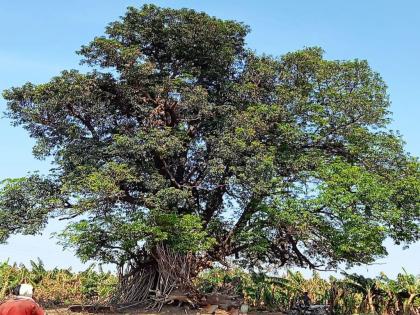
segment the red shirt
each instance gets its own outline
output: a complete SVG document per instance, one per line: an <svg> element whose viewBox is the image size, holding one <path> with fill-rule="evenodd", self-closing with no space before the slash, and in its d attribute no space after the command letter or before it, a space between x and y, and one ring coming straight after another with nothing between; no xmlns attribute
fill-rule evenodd
<svg viewBox="0 0 420 315"><path fill-rule="evenodd" d="M11 299L7 301L0 305L0 315L44 315L45 313L43 309L36 303L32 299L26 298L28 299Z"/></svg>

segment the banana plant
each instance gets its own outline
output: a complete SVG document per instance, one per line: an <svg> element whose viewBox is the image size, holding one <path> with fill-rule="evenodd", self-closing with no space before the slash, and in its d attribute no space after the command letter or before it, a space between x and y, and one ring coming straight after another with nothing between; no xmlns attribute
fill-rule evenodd
<svg viewBox="0 0 420 315"><path fill-rule="evenodd" d="M363 294L363 311L372 314L376 314L376 308L375 310L374 300L377 296L381 294L380 286L378 284L378 280L376 279L366 278L360 275L343 273L346 277L344 281L346 282L347 287L355 292Z"/></svg>
<svg viewBox="0 0 420 315"><path fill-rule="evenodd" d="M409 315L412 309L413 303L416 297L420 296L420 277L407 273L405 269L403 269L403 272L398 274L396 282L396 286L398 289L398 295L403 298L403 309L404 315Z"/></svg>

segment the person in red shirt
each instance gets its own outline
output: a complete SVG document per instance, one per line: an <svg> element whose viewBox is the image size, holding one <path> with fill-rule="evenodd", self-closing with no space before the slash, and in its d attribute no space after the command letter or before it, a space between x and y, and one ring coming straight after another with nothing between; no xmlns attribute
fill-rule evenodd
<svg viewBox="0 0 420 315"><path fill-rule="evenodd" d="M0 305L0 315L45 315L45 311L32 299L33 291L33 287L28 284L21 284L13 291L15 297L8 300Z"/></svg>

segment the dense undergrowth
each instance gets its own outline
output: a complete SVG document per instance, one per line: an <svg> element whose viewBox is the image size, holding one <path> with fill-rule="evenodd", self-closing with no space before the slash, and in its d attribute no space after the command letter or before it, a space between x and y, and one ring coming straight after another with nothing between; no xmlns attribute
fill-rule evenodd
<svg viewBox="0 0 420 315"><path fill-rule="evenodd" d="M321 278L319 274L315 272L311 278L305 279L300 272L287 271L282 277L271 277L263 274L251 273L246 273L238 269L229 271L214 269L201 275L197 283L203 292L222 292L244 296L245 300L254 308L267 310L289 310L298 300L306 290L314 304L329 304L334 314L344 315L349 314L386 314L390 315L397 314L420 314L420 277L409 274L404 271L398 275L396 279L389 279L384 273L376 278L366 278L360 275L346 273L342 279L331 277L327 280Z"/></svg>
<svg viewBox="0 0 420 315"><path fill-rule="evenodd" d="M35 297L43 306L50 307L62 305L96 302L106 300L117 284L117 277L109 272L103 272L99 267L99 271L95 270L94 265L82 272L73 272L71 268L65 269L55 268L51 270L46 270L42 261L31 261L29 267L22 264L18 265L16 264L10 265L7 261L0 264L0 300L6 298L9 294L11 289L20 283L25 282L33 284L35 288Z"/></svg>
<svg viewBox="0 0 420 315"><path fill-rule="evenodd" d="M409 274L404 271L395 279L389 279L384 273L375 278L368 278L358 275L346 275L341 279L331 277L327 280L320 277L319 273L314 273L311 278L305 279L300 272L287 271L282 277L272 277L262 274L244 272L239 269L233 269L228 271L216 268L202 273L200 277L196 280L196 284L202 293L217 293L242 296L254 309L277 310L288 310L306 290L314 304L331 304L335 314L419 314L420 304L420 277ZM6 261L0 264L0 299L5 299L13 287L22 282L32 283L36 287L35 294L36 298L44 307L51 307L72 304L100 302L105 302L111 294L117 283L117 278L113 273L96 270L93 265L83 272L74 272L70 269L60 269L46 270L42 261L31 261L30 266L10 264Z"/></svg>

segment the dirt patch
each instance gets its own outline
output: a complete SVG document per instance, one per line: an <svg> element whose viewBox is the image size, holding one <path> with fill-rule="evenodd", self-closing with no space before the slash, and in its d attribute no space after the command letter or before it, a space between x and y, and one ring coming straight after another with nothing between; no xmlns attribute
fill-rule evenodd
<svg viewBox="0 0 420 315"><path fill-rule="evenodd" d="M199 312L196 310L190 310L176 307L172 307L168 306L163 308L159 314L155 311L148 311L140 308L138 309L131 309L124 312L118 313L99 313L97 314L118 315L124 314L137 315L160 315L164 314L181 315L195 315ZM68 308L56 308L54 309L47 309L46 311L47 315L82 315L93 314L91 313L83 313L71 312L66 309ZM260 314L269 315L284 315L284 313L278 312L250 312L249 315L256 315Z"/></svg>

